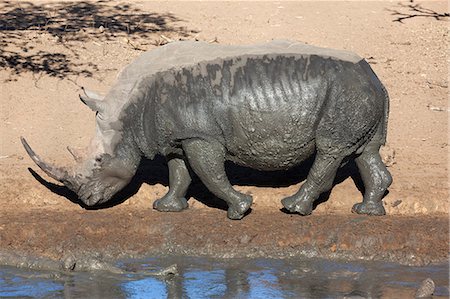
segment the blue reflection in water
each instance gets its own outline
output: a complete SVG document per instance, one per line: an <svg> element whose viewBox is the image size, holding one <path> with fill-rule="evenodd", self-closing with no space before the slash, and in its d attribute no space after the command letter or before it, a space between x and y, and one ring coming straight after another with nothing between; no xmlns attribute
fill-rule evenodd
<svg viewBox="0 0 450 299"><path fill-rule="evenodd" d="M206 298L223 297L225 293L226 289L226 283L224 279L225 275L225 271L221 270L203 271L194 270L184 274L184 283L183 283L186 294L189 298Z"/></svg>
<svg viewBox="0 0 450 299"><path fill-rule="evenodd" d="M279 287L278 278L269 270L265 270L263 271L255 272L250 274L248 279L250 284L249 298L284 298L285 296L282 291L277 287Z"/></svg>
<svg viewBox="0 0 450 299"><path fill-rule="evenodd" d="M169 257L158 259L134 260L120 263L121 268L129 272L124 275L105 272L64 272L54 273L42 271L33 271L8 267L0 267L0 297L65 298L77 299L84 298L247 298L341 298L347 295L358 295L366 297L380 298L388 295L392 298L405 298L414 293L423 279L430 277L437 283L434 298L448 298L448 265L442 265L419 267L409 267L386 263L344 262L311 259L307 260L233 259L228 260L182 257ZM145 274L162 268L173 263L178 265L179 275L171 277L153 277Z"/></svg>
<svg viewBox="0 0 450 299"><path fill-rule="evenodd" d="M140 298L150 299L154 298L156 299L163 298L167 298L167 292L165 284L161 281L154 278L145 278L143 279L134 281L130 281L122 284L121 287L125 294L126 298L135 299L142 299Z"/></svg>
<svg viewBox="0 0 450 299"><path fill-rule="evenodd" d="M63 285L58 283L47 281L43 279L28 280L17 276L11 272L6 270L7 271L0 271L0 298L17 297L23 297L44 298L63 290L64 289Z"/></svg>

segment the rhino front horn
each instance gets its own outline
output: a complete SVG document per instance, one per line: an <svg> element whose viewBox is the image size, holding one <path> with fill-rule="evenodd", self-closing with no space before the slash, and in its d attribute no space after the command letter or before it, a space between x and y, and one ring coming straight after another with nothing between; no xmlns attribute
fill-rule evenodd
<svg viewBox="0 0 450 299"><path fill-rule="evenodd" d="M64 169L59 167L55 167L51 165L44 162L31 148L27 142L23 137L20 137L22 143L24 147L28 154L31 158L47 175L56 180L61 182L66 181L67 181L69 177L68 174L67 170Z"/></svg>

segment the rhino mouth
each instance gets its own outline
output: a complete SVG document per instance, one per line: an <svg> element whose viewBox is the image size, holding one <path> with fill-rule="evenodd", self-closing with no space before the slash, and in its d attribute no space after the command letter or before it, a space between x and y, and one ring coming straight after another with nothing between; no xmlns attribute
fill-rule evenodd
<svg viewBox="0 0 450 299"><path fill-rule="evenodd" d="M105 187L103 183L96 177L89 177L84 183L80 184L80 186L76 192L79 198L85 205L90 206L98 205L107 202L114 194L113 190L109 190L112 188Z"/></svg>

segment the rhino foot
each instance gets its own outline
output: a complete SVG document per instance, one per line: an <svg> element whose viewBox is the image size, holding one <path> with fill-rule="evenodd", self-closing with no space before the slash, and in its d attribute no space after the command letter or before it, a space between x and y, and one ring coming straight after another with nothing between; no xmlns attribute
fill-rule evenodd
<svg viewBox="0 0 450 299"><path fill-rule="evenodd" d="M293 196L282 199L282 204L288 211L293 213L297 213L304 216L309 215L311 214L313 209L313 205L311 201L305 200L300 200L296 197L294 196Z"/></svg>
<svg viewBox="0 0 450 299"><path fill-rule="evenodd" d="M363 202L355 204L352 208L353 213L370 215L373 216L381 216L386 214L385 208L383 207L382 202L383 201L376 202L370 201L366 201L368 202Z"/></svg>
<svg viewBox="0 0 450 299"><path fill-rule="evenodd" d="M238 220L242 219L245 215L245 214L249 209L253 202L253 200L251 196L245 196L244 198L240 199L238 203L233 205L230 205L228 210L227 213L227 217L232 220Z"/></svg>
<svg viewBox="0 0 450 299"><path fill-rule="evenodd" d="M188 204L186 199L184 198L174 198L176 197L166 195L162 198L154 201L153 206L154 209L159 211L162 212L178 212L188 208Z"/></svg>

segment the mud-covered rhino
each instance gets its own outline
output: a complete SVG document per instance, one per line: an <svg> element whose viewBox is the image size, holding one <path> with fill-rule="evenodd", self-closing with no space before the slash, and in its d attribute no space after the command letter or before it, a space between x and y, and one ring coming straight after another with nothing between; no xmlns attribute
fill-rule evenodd
<svg viewBox="0 0 450 299"><path fill-rule="evenodd" d="M186 193L191 181L190 168L197 175L210 191L229 205L228 218L241 219L252 204L252 197L236 191L228 181L224 168L225 159L238 164L260 170L278 170L293 167L315 154L315 159L306 181L297 193L281 201L286 210L304 215L312 213L313 203L321 193L330 190L337 170L345 158L354 157L365 187L363 202L353 205L353 211L360 214L379 215L385 214L381 199L393 179L379 156L379 147L385 143L388 117L388 95L385 89L366 61L353 53L316 47L297 42L274 41L269 43L247 46L232 46L214 45L201 42L175 42L143 54L121 72L116 83L104 98L85 90L80 99L96 112L96 134L88 148L86 157L76 157L77 166L72 169L56 167L46 163L35 154L22 137L22 142L29 155L43 171L75 192L87 206L105 202L130 182L143 156L152 160L157 153L163 155L168 159L169 175L169 191L164 197L155 201L153 207L160 211L179 211L187 208Z"/></svg>

